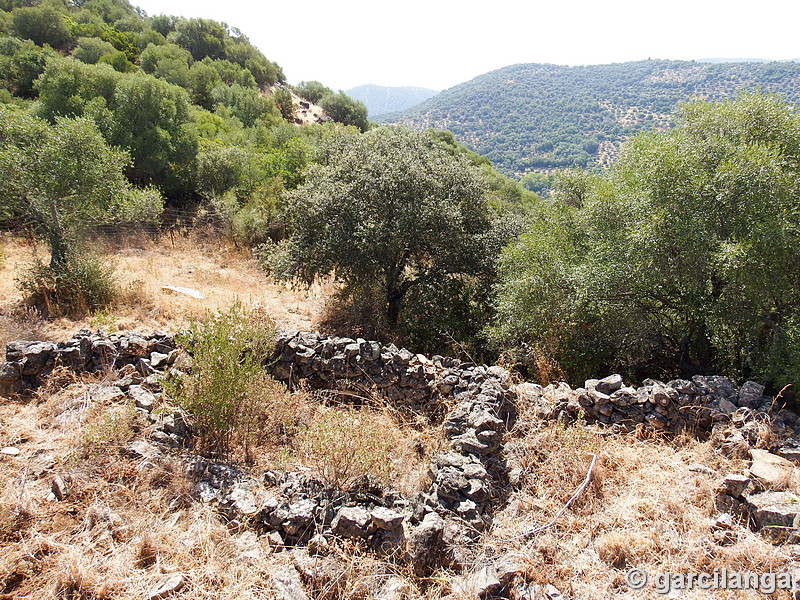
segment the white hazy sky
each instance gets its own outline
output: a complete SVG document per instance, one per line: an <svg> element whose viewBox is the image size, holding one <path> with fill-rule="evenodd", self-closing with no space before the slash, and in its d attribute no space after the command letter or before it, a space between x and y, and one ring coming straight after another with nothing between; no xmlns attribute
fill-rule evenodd
<svg viewBox="0 0 800 600"><path fill-rule="evenodd" d="M283 68L290 84L313 79L335 89L346 89L362 84L429 87L440 91L486 72L511 64L535 62L574 65L620 62L643 59L760 58L782 60L800 57L800 4L795 0L764 0L746 3L741 0L673 0L669 2L649 2L645 0L549 0L545 2L490 0L477 5L445 0L407 0L403 3L357 0L308 0L304 2L257 2L242 0L130 0L151 15L164 13L178 16L211 18L239 28L265 55Z"/></svg>

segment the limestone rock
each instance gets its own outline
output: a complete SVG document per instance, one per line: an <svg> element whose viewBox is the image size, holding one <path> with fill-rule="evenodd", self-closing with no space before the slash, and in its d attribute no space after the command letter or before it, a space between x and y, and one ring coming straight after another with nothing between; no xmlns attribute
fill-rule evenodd
<svg viewBox="0 0 800 600"><path fill-rule="evenodd" d="M423 576L436 566L439 560L445 524L442 518L436 512L428 512L420 524L413 529L408 539L407 548L408 554L415 573L419 576Z"/></svg>
<svg viewBox="0 0 800 600"><path fill-rule="evenodd" d="M296 569L290 567L286 567L273 574L271 578L271 588L278 600L310 600L306 593L299 575Z"/></svg>
<svg viewBox="0 0 800 600"><path fill-rule="evenodd" d="M759 449L750 449L750 455L753 461L750 467L750 474L767 487L772 488L778 487L784 485L790 480L793 468L793 464L789 461L765 450Z"/></svg>
<svg viewBox="0 0 800 600"><path fill-rule="evenodd" d="M185 582L184 576L180 573L173 573L165 575L158 580L148 589L147 594L148 600L156 600L165 598L171 594L180 590L183 586Z"/></svg>
<svg viewBox="0 0 800 600"><path fill-rule="evenodd" d="M800 497L790 492L776 492L772 491L749 495L746 500L757 528L772 526L793 527L800 525L797 518L800 513Z"/></svg>

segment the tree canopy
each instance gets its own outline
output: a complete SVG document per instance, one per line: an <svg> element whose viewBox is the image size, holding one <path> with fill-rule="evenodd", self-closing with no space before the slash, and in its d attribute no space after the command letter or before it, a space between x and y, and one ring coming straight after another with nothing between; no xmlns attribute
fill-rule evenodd
<svg viewBox="0 0 800 600"><path fill-rule="evenodd" d="M498 289L498 321L492 333L499 342L541 352L556 359L566 371L577 377L612 369L627 369L641 376L668 376L715 372L755 376L779 383L800 379L800 346L794 342L800 309L800 228L800 117L778 97L746 94L737 100L719 103L691 102L682 106L676 130L641 134L629 143L609 175L601 178L578 174L564 180L553 200L543 205L530 231L504 252Z"/></svg>
<svg viewBox="0 0 800 600"><path fill-rule="evenodd" d="M334 272L355 295L376 294L388 327L395 329L403 317L413 319L402 312L409 294L421 288L452 294L465 278L487 273L500 243L492 244L493 220L486 197L486 186L479 172L464 159L447 153L428 133L383 128L358 136L341 137L326 146L321 163L307 171L306 183L290 195L287 222L290 238L283 248L289 274L307 282Z"/></svg>

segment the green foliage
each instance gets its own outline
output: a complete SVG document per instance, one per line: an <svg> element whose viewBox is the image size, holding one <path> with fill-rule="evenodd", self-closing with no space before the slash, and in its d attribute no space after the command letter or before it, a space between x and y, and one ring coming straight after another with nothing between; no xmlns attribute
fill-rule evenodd
<svg viewBox="0 0 800 600"><path fill-rule="evenodd" d="M295 117L296 113L296 108L293 101L291 93L286 89L281 88L276 90L275 91L273 97L275 103L283 118L288 121L292 121Z"/></svg>
<svg viewBox="0 0 800 600"><path fill-rule="evenodd" d="M64 49L69 45L72 39L71 32L64 19L62 13L50 5L43 5L34 7L15 8L12 13L12 30L14 35L21 39L28 39L41 46L46 44L59 49Z"/></svg>
<svg viewBox="0 0 800 600"><path fill-rule="evenodd" d="M313 103L318 104L323 97L334 94L333 90L325 86L318 81L304 81L293 88L297 95Z"/></svg>
<svg viewBox="0 0 800 600"><path fill-rule="evenodd" d="M343 93L325 95L320 101L320 105L331 118L336 122L357 127L363 132L367 130L369 126L366 106L362 103L352 99Z"/></svg>
<svg viewBox="0 0 800 600"><path fill-rule="evenodd" d="M474 150L488 157L499 170L507 174L520 176L530 171L550 172L555 169L604 167L617 150L620 143L638 131L667 127L673 124L672 113L678 103L692 97L720 100L733 97L741 91L759 89L784 93L792 104L800 102L800 64L795 62L706 64L687 61L646 60L617 64L568 67L545 64L525 64L509 66L480 76L442 92L430 99L405 111L381 117L386 121L449 129Z"/></svg>
<svg viewBox="0 0 800 600"><path fill-rule="evenodd" d="M286 390L265 374L264 363L270 357L274 344L274 324L259 313L245 311L237 303L227 312L208 316L203 322L193 321L185 334L177 337L178 343L191 350L193 358L191 374L167 380L164 388L175 402L191 414L197 450L209 455L227 454L238 446L244 450L246 458L251 459L254 446L276 432L266 424L276 425L272 411L278 411L286 396Z"/></svg>
<svg viewBox="0 0 800 600"><path fill-rule="evenodd" d="M223 25L215 21L207 19L181 19L176 23L175 31L168 36L169 41L172 41L189 51L194 59L199 61L206 57L214 59L223 58L225 50L225 42L227 37L227 31Z"/></svg>
<svg viewBox="0 0 800 600"><path fill-rule="evenodd" d="M420 288L457 291L462 278L490 279L493 255L501 246L492 241L493 224L482 177L465 160L454 157L439 147L429 134L397 129L379 129L364 135L349 135L336 138L324 146L320 165L307 171L306 183L287 197L287 225L291 238L274 252L275 273L288 271L306 283L333 272L344 282L351 297L379 297L376 313L382 314L389 330L422 316L405 310L409 290ZM429 331L429 342L441 332Z"/></svg>
<svg viewBox="0 0 800 600"><path fill-rule="evenodd" d="M94 311L108 306L114 298L116 287L113 267L90 254L82 253L75 248L58 264L47 264L36 258L27 268L16 282L25 295L27 303L35 307L44 315L50 317L62 317L81 318Z"/></svg>
<svg viewBox="0 0 800 600"><path fill-rule="evenodd" d="M114 52L115 50L113 45L99 38L93 37L89 38L85 37L78 38L78 43L73 53L73 57L87 64L96 64L105 55Z"/></svg>
<svg viewBox="0 0 800 600"><path fill-rule="evenodd" d="M800 184L800 116L775 96L745 95L737 100L719 103L693 102L681 107L678 128L669 132L641 134L629 143L609 175L603 179L575 172L563 178L551 204L543 205L530 231L504 252L499 289L498 321L492 333L500 343L543 350L575 378L610 370L632 370L634 375L664 377L713 372L761 378L779 385L800 381L800 372L794 371L800 347L794 346L797 317L800 306L800 275L797 265L800 232L796 225ZM789 357L783 365L769 357Z"/></svg>
<svg viewBox="0 0 800 600"><path fill-rule="evenodd" d="M110 275L90 259L82 257L78 243L81 230L90 225L130 219L154 219L160 214L161 198L154 190L134 190L122 173L129 160L127 154L108 145L92 121L85 119L58 118L52 126L21 110L0 106L0 169L4 174L4 184L0 190L0 215L4 220L29 223L50 245L51 258L48 270L36 264L22 285L46 310L63 312L96 308L108 300L110 292L104 293Z"/></svg>
<svg viewBox="0 0 800 600"><path fill-rule="evenodd" d="M386 483L389 477L389 443L374 426L363 418L357 410L328 410L312 425L299 433L297 442L301 453L309 464L313 464L321 480L326 486L346 491L357 481L368 475Z"/></svg>
<svg viewBox="0 0 800 600"><path fill-rule="evenodd" d="M42 74L49 59L58 55L49 46L41 47L37 46L31 41L22 41L16 38L0 38L0 85L19 97L32 99L35 95L34 82Z"/></svg>

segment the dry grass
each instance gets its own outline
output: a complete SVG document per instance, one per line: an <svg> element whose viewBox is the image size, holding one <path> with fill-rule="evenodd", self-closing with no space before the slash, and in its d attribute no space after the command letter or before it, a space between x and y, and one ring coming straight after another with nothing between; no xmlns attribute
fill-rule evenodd
<svg viewBox="0 0 800 600"><path fill-rule="evenodd" d="M81 328L116 330L155 330L174 331L182 327L192 318L201 318L209 311L227 310L238 299L246 308L262 308L282 327L301 330L314 330L326 298L333 292L333 284L319 284L306 291L271 282L245 250L200 231L167 234L155 239L143 234L127 236L123 241L98 237L90 248L115 264L120 293L117 305L81 320L61 319L46 321L21 304L23 294L17 289L15 280L34 257L47 259L46 246L0 233L0 346L12 339L32 338L65 339ZM162 290L165 285L189 287L206 295L202 300Z"/></svg>
<svg viewBox="0 0 800 600"><path fill-rule="evenodd" d="M788 552L767 542L741 524L735 528L731 544L722 546L714 540L710 525L717 512L714 507L714 486L724 474L742 472L747 462L723 458L708 444L689 437L667 440L651 436L641 440L633 436L617 436L576 426L527 423L530 432L507 446L509 464L522 470L522 484L495 521L490 542L519 557L526 564L529 577L534 582L555 584L561 591L588 600L607 598L651 598L652 589L635 592L627 587L624 577L629 568L637 567L651 574L705 572L726 568L732 571L777 572L790 561ZM558 512L585 478L592 454L599 456L592 483L555 525L530 539L514 539L548 521ZM681 598L760 598L754 591L698 591L682 593ZM702 465L715 471L706 473L690 465Z"/></svg>
<svg viewBox="0 0 800 600"><path fill-rule="evenodd" d="M0 445L19 448L19 456L0 455L0 600L103 598L129 600L145 599L149 587L165 573L182 572L187 583L171 599L272 599L268 576L291 562L288 551L275 553L262 538L256 540L257 557L244 557L241 552L254 549L252 536L226 526L210 507L194 502L178 456L147 467L118 452L140 425L123 404L94 404L88 392L104 375L81 378L58 371L30 403L0 400ZM709 445L689 437L668 439L651 436L613 436L597 430L538 423L523 413L516 432L509 436L506 458L522 482L496 517L492 531L470 549L477 563L509 553L524 563L529 581L554 584L565 593L585 600L652 597L652 589L634 593L625 585L624 574L633 565L648 572L779 571L789 560L786 549L770 545L745 527L737 526L728 545L717 544L710 528L716 479L724 474L741 472L748 463L723 457ZM208 310L227 309L237 298L250 308L262 307L283 327L313 329L330 287L320 287L306 293L271 284L246 254L234 247L194 234L157 239L127 239L123 245L101 240L95 249L115 260L123 290L119 306L81 321L45 321L21 307L14 280L23 264L44 250L17 238L0 237L0 343L16 337L63 339L81 327L176 330ZM422 419L412 421L375 398L361 398L360 425L389 445L389 483L410 498L427 485L426 467L442 443L442 432ZM357 544L339 544L319 567L332 570L313 590L314 598L368 599L392 573L410 581L413 598L436 599L449 593L450 572L443 571L425 581L415 581L409 568L378 559ZM265 440L253 470L308 468L293 441L295 430ZM331 398L301 390L288 395L282 407L298 426L311 425L330 407ZM517 537L553 519L585 478L593 454L598 457L591 484L552 527L530 538ZM758 598L754 592L685 592L681 598ZM161 292L163 284L191 287L206 294L204 301ZM69 492L62 502L48 498L54 476L60 476ZM787 479L786 488L798 492L798 481ZM694 463L713 469L713 474L689 467Z"/></svg>

